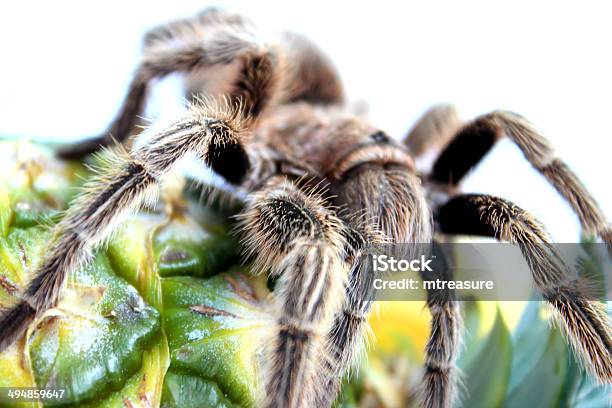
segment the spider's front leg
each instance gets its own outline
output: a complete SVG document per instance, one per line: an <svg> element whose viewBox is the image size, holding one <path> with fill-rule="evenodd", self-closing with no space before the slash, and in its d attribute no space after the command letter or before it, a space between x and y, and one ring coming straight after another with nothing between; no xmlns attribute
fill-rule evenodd
<svg viewBox="0 0 612 408"><path fill-rule="evenodd" d="M247 253L254 258L258 269L268 271L278 278L274 292L276 297L275 307L276 319L264 362L265 407L310 407L315 405L317 394L323 392L319 387L322 367L317 357L326 351L325 337L331 325L333 317L341 308L348 266L342 256L343 247L342 223L316 193L305 192L282 176L271 178L253 197L241 217L241 228Z"/></svg>
<svg viewBox="0 0 612 408"><path fill-rule="evenodd" d="M135 210L144 202L151 202L155 199L159 182L164 175L173 169L178 162L189 153L193 153L231 182L239 184L249 170L249 160L241 145L245 130L238 114L227 107L215 110L194 107L187 116L162 132L153 136L147 144L128 153L124 151L106 152L106 164L88 184L86 191L74 201L64 218L54 229L54 237L45 251L41 262L26 289L21 301L0 316L0 352L24 334L32 321L57 304L67 277L73 270L91 259L92 251L106 239L129 212Z"/></svg>

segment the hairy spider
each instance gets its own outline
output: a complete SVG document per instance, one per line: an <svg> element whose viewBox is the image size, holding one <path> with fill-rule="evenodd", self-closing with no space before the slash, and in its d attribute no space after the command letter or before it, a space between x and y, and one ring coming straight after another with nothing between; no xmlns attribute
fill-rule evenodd
<svg viewBox="0 0 612 408"><path fill-rule="evenodd" d="M187 155L195 155L246 199L238 222L246 255L256 260L257 267L279 278L274 292L277 299L274 339L268 346L264 405L270 407L330 406L338 392L342 378L361 345L372 303L364 293L370 290L365 269L357 267L362 249L371 242L431 242L433 233L482 235L517 244L530 266L536 286L552 306L562 327L587 369L601 382L612 383L612 339L609 321L602 304L590 300L562 279L565 266L549 244L549 236L530 214L500 197L461 194L458 187L466 173L504 136L515 142L527 159L573 207L586 233L599 235L608 245L612 240L612 232L599 206L564 162L555 156L548 142L522 117L506 111L491 112L463 125L452 107L440 106L427 111L402 144L343 108L343 88L331 63L313 44L298 35L286 33L262 43L256 28L242 16L209 9L191 18L174 21L151 30L145 35L143 56L119 113L105 136L62 150L62 157L79 158L117 142L125 142L133 131L154 81L176 71L186 74L186 93L198 100L183 118L131 150L114 149L107 152L112 162L92 180L55 229L55 235L21 301L3 314L0 320L0 351L24 334L30 322L57 303L68 274L91 258L91 251L102 243L129 212L154 199L163 177ZM460 313L451 293L430 294L427 303L432 315L431 334L427 344L421 403L426 407L451 407L455 393L455 362L460 335ZM413 159L435 146L445 146L428 174L416 174Z"/></svg>

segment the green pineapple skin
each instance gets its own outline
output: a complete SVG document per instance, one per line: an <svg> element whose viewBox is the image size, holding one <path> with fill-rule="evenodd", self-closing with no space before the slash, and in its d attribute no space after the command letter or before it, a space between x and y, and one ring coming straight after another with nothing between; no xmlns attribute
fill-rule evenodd
<svg viewBox="0 0 612 408"><path fill-rule="evenodd" d="M234 268L220 277L219 273L232 267L239 261L238 245L218 220L203 219L201 214L186 212L175 218L156 211L132 215L118 230L103 248L98 249L92 261L72 274L63 293L60 304L32 327L28 335L27 345L22 341L0 354L0 386L32 386L65 389L63 400L45 401L44 406L142 406L184 406L198 402L213 407L254 406L257 397L250 385L256 383L255 351L242 346L257 343L254 338L258 331L258 319L264 318L263 303L254 298L242 299L242 288L253 294L253 285L265 297L265 283ZM17 300L52 236L52 228L77 192L82 181L74 175L88 173L81 167L56 161L47 149L24 143L0 142L3 153L11 150L28 164L6 161L1 164L0 193L0 306L7 307ZM227 352L213 365L209 365L210 357L205 352L187 361L179 358L176 339L193 338ZM198 304L205 302L218 310L228 309L220 316L208 316L192 311L184 299L189 294L195 294L191 300ZM34 403L22 404L0 400L0 406L38 406ZM228 277L242 287L238 294L227 282ZM190 347L189 341L179 347ZM203 326L210 329L202 334Z"/></svg>

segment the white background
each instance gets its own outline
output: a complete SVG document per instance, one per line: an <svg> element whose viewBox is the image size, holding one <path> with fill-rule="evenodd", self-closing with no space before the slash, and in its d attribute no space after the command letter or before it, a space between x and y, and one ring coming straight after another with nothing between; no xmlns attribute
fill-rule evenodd
<svg viewBox="0 0 612 408"><path fill-rule="evenodd" d="M605 3L580 2L579 9L554 2L444 2L432 1L409 4L380 1L363 3L307 0L298 2L280 1L272 2L254 1L232 2L181 1L167 2L143 1L92 2L39 1L4 2L0 9L0 135L18 136L69 141L103 132L115 113L138 61L141 35L147 28L171 18L187 16L209 5L220 5L245 13L265 28L289 29L307 34L332 57L342 75L350 101L367 101L373 123L400 138L428 106L441 102L453 102L466 119L495 108L509 109L525 115L543 131L601 204L607 216L612 218L612 196L610 192L610 152L612 133L609 121L612 91L612 14ZM575 242L579 236L577 219L552 188L525 163L519 150L504 140L465 183L465 191L491 193L508 198L537 215L545 223L557 242ZM155 102L147 112L151 117L177 115L180 102L176 78L160 84Z"/></svg>

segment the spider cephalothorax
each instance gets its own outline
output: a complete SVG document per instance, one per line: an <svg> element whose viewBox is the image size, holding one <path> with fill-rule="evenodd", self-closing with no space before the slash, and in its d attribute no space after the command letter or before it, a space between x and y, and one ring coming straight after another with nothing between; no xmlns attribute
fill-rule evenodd
<svg viewBox="0 0 612 408"><path fill-rule="evenodd" d="M503 134L515 142L530 163L548 179L578 214L585 232L600 235L608 244L612 235L600 208L565 164L556 158L546 140L523 118L507 112L492 112L462 126L451 107L437 107L425 114L403 144L343 109L343 89L330 62L317 48L301 37L287 33L262 43L255 28L241 16L208 9L192 18L172 22L152 30L145 36L144 55L119 114L106 135L60 152L65 157L81 157L111 144L111 140L125 142L133 130L153 81L173 72L185 73L187 94L197 100L182 119L127 151L118 148L105 154L109 164L92 180L55 230L55 237L21 301L1 318L0 350L22 335L32 320L57 303L66 278L73 269L89 260L92 248L100 245L127 213L154 198L163 177L187 155L193 155L227 181L245 202L237 223L246 255L254 259L257 268L278 277L274 293L277 299L274 336L266 351L265 406L330 406L338 392L340 381L360 346L371 305L368 269L358 267L362 248L374 242L431 242L434 226L440 233L484 235L518 244L529 262L536 285L558 313L558 318L588 370L602 382L612 382L611 334L607 316L599 303L587 299L579 290L565 283L562 264L543 229L528 213L505 200L487 195L462 195L456 186ZM451 293L431 294L427 302L432 314L432 334L427 345L422 400L426 407L450 407L455 394L454 365L460 334L460 315ZM417 175L412 159L434 146L445 146L429 174Z"/></svg>

